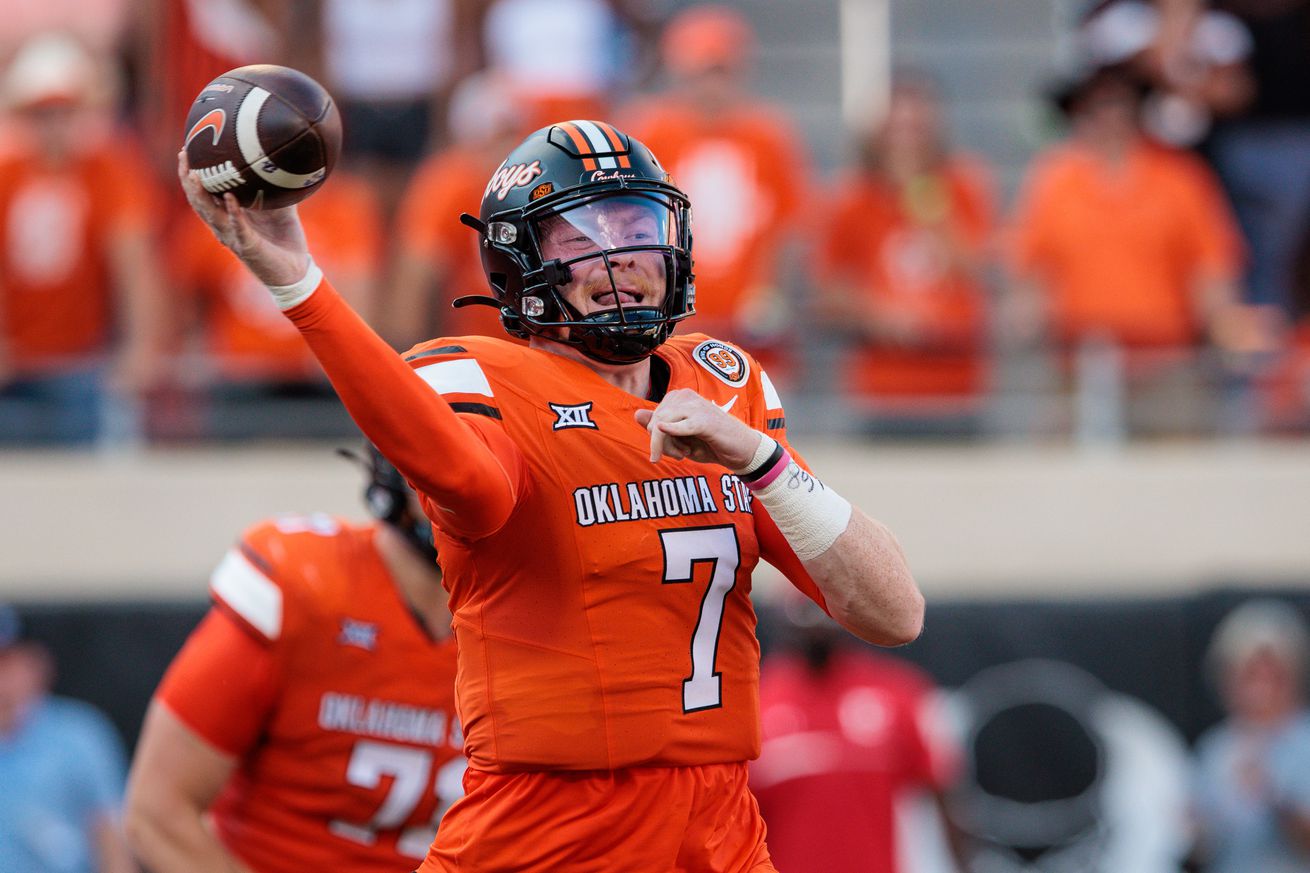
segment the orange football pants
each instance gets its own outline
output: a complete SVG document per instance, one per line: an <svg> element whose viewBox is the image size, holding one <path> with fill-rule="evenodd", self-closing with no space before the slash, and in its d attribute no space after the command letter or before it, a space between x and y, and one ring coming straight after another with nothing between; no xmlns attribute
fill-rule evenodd
<svg viewBox="0 0 1310 873"><path fill-rule="evenodd" d="M465 796L453 804L442 820L438 836L418 873L641 873L776 873L765 845L765 825L748 787L746 763L681 767L630 768L616 771L492 773L470 769L465 773Z"/></svg>

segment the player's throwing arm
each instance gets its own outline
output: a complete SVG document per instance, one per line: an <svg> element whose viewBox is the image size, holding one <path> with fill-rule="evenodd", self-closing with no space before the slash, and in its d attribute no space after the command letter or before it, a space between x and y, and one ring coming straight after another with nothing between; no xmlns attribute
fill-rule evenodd
<svg viewBox="0 0 1310 873"><path fill-rule="evenodd" d="M898 542L888 528L859 510L792 459L785 446L734 417L691 390L670 391L653 411L637 410L636 420L651 432L651 462L665 456L720 464L738 475L765 508L822 593L833 617L851 632L871 643L896 646L916 639L922 630L924 603Z"/></svg>

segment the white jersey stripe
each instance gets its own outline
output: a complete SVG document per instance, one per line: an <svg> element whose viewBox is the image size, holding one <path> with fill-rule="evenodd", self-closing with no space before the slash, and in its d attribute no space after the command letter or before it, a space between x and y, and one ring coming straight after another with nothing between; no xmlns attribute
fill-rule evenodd
<svg viewBox="0 0 1310 873"><path fill-rule="evenodd" d="M601 130L594 124L588 121L574 121L577 128L584 133L594 150L598 152L611 152L615 149L609 142ZM597 155L596 159L600 168L605 169L613 169L618 166L616 158Z"/></svg>
<svg viewBox="0 0 1310 873"><path fill-rule="evenodd" d="M477 361L465 358L439 362L420 367L416 371L434 390L441 394L455 393L460 394L479 394L489 397L495 397L485 374Z"/></svg>
<svg viewBox="0 0 1310 873"><path fill-rule="evenodd" d="M214 595L266 637L271 640L276 640L280 634L282 617L282 592L276 584L260 571L236 549L230 549L211 576L210 586Z"/></svg>
<svg viewBox="0 0 1310 873"><path fill-rule="evenodd" d="M783 405L780 397L769 377L765 371L761 370L761 379L767 410L781 409Z"/></svg>

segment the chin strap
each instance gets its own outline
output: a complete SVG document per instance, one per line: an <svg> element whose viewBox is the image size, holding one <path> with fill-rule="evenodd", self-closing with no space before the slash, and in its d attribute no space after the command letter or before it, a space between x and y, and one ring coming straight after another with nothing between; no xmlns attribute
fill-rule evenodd
<svg viewBox="0 0 1310 873"><path fill-rule="evenodd" d="M474 305L484 305L494 307L498 309L502 307L502 302L493 297L486 295L465 295L455 299L452 303L452 308L462 308Z"/></svg>

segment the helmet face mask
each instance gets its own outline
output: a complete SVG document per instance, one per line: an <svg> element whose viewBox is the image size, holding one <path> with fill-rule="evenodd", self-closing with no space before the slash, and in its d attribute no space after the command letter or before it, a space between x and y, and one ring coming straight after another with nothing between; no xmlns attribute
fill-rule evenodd
<svg viewBox="0 0 1310 873"><path fill-rule="evenodd" d="M631 364L647 357L670 336L676 323L694 314L690 246L690 209L686 196L674 186L647 148L601 122L563 122L536 132L507 158L488 185L481 208L483 265L508 333L522 337L535 336L574 347L591 359L612 364ZM593 145L605 146L609 152L589 150Z"/></svg>

